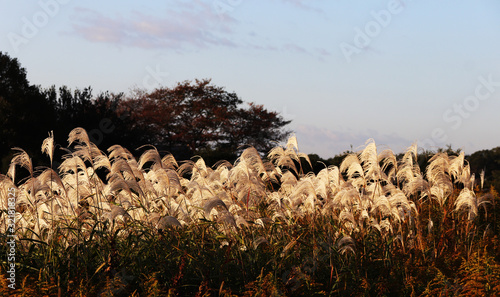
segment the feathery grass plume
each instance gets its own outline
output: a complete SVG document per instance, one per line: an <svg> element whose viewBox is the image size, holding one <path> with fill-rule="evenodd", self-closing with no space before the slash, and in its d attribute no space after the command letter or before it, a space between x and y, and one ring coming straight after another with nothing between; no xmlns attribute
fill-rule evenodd
<svg viewBox="0 0 500 297"><path fill-rule="evenodd" d="M325 168L319 172L317 176L313 179L314 187L318 197L324 201L326 201L326 199L330 199L333 198L333 192L336 187L332 189L332 187L330 183L330 177L328 168Z"/></svg>
<svg viewBox="0 0 500 297"><path fill-rule="evenodd" d="M190 181L186 186L187 190L186 193L186 197L192 205L194 205L198 206L202 205L206 198L204 198L204 193L206 193L206 195L211 197L215 195L215 193L209 188L201 184L196 181Z"/></svg>
<svg viewBox="0 0 500 297"><path fill-rule="evenodd" d="M90 141L87 133L86 130L80 127L76 127L78 128L74 128L69 134L68 139L69 146L76 141L77 142L90 146Z"/></svg>
<svg viewBox="0 0 500 297"><path fill-rule="evenodd" d="M378 161L382 163L381 171L385 173L386 176L385 179L392 183L394 178L396 178L396 173L398 170L398 163L397 158L393 151L389 149L385 149L380 153L378 157Z"/></svg>
<svg viewBox="0 0 500 297"><path fill-rule="evenodd" d="M128 198L132 199L136 198L141 205L147 207L149 201L143 199L145 196L138 182L134 179L125 179L122 175L118 174L113 174L108 180L109 190L111 193L123 191L128 194Z"/></svg>
<svg viewBox="0 0 500 297"><path fill-rule="evenodd" d="M84 145L75 145L75 151L72 153L79 157L85 162L89 162L93 166L94 165L94 161L98 156L102 156L103 154L94 143L90 142L88 144Z"/></svg>
<svg viewBox="0 0 500 297"><path fill-rule="evenodd" d="M400 165L396 174L396 177L398 185L399 186L403 188L409 183L413 182L421 176L415 169L418 166L407 163L404 163Z"/></svg>
<svg viewBox="0 0 500 297"><path fill-rule="evenodd" d="M172 154L169 153L165 155L161 160L162 167L166 169L170 169L174 170L179 167L179 166L175 158Z"/></svg>
<svg viewBox="0 0 500 297"><path fill-rule="evenodd" d="M485 178L485 171L483 168L480 173L480 179L481 189L483 189L484 182Z"/></svg>
<svg viewBox="0 0 500 297"><path fill-rule="evenodd" d="M390 207L390 212L391 212L390 216L398 225L407 220L405 219L412 216L412 212L416 215L418 212L414 204L407 200L406 196L401 192L399 192L394 194L387 197Z"/></svg>
<svg viewBox="0 0 500 297"><path fill-rule="evenodd" d="M409 148L399 163L392 151L386 150L377 155L377 148L373 140L369 140L362 151L348 156L339 167L333 166L322 169L316 176L312 173L296 173L285 165L275 166L277 159L267 163L253 148L246 149L233 165L222 161L208 168L201 158L178 165L170 154L162 158L153 146L137 160L122 146L111 146L108 157L93 144L75 139L71 146L75 151L65 156L58 173L51 169L44 169L40 174L21 181L16 189L16 233L23 238L19 242L20 263L41 271L35 278L42 282L60 274L66 284L87 283L91 286L102 285L99 279L112 269L104 269L112 261L102 261L102 253L94 253L92 249L104 247L106 253L119 255L135 276L157 270L167 281L176 275L169 272L185 258L197 255L202 260L199 264L188 260L182 272L195 278L184 278L178 289L185 295L193 295L200 281L197 271L220 267L220 275L231 287L230 281L237 281L231 289L242 293L243 281L258 278L260 267L281 271L291 269L312 287L301 285L301 295L329 291L342 294L351 283L349 273L369 269L391 269L383 279L372 273L361 276L363 282L376 282L364 292L391 294L394 287L399 294L411 294L395 284L397 279L414 283L415 295L421 294L429 278L415 280L430 270L419 268L435 265L440 256L453 258L443 262L455 270L454 258L466 258L477 247L497 243L488 233L493 229L490 218L483 219L481 207L486 207L493 194L483 195L473 192L473 176L463 156L438 156L431 160L432 166L422 175L416 161L416 144ZM0 215L6 214L8 189L15 186L11 178L0 174ZM302 161L294 138L281 151L297 168L297 158ZM308 257L310 251L318 268L316 272L307 268L309 260L301 264L295 260L296 255ZM145 251L154 257L145 257L139 266L132 259ZM431 197L445 205L441 209L437 203L424 204L423 197ZM168 252L159 265L155 259L164 249ZM97 175L99 167L108 174L104 182ZM5 220L0 220L0 233L7 228ZM81 249L83 243L92 252L88 253ZM244 275L226 274L244 270ZM184 247L180 249L169 249L172 245ZM467 248L459 247L467 239ZM292 292L283 286L284 294ZM280 181L270 184L275 176ZM157 229L172 230L168 234ZM212 222L200 222L204 217ZM254 251L240 252L253 247ZM468 236L473 229L476 235Z"/></svg>
<svg viewBox="0 0 500 297"><path fill-rule="evenodd" d="M232 169L233 165L229 162L226 160L220 160L216 162L213 167L217 168L215 169L220 169L220 170L224 169L224 168L229 170Z"/></svg>
<svg viewBox="0 0 500 297"><path fill-rule="evenodd" d="M361 165L360 159L359 158L357 154L354 153L347 155L342 162L340 166L340 173L347 172L347 178L351 180L357 178L361 178L364 182L364 171Z"/></svg>
<svg viewBox="0 0 500 297"><path fill-rule="evenodd" d="M385 218L379 222L380 228L383 236L386 236L394 233L393 224L391 224L391 222L389 218Z"/></svg>
<svg viewBox="0 0 500 297"><path fill-rule="evenodd" d="M236 226L241 228L242 226L247 227L251 226L250 225L244 218L238 215L235 215L235 220Z"/></svg>
<svg viewBox="0 0 500 297"><path fill-rule="evenodd" d="M51 165L52 167L53 159L53 155L55 150L55 146L54 139L53 131L50 131L49 133L49 137L48 137L43 141L41 149L42 153L46 153L49 156Z"/></svg>
<svg viewBox="0 0 500 297"><path fill-rule="evenodd" d="M449 157L449 162L447 170L449 174L454 180L456 182L461 182L460 178L462 174L462 172L464 168L464 153L463 151L457 156L455 156Z"/></svg>
<svg viewBox="0 0 500 297"><path fill-rule="evenodd" d="M428 222L427 227L428 232L431 233L434 226L434 221L433 223L432 219L429 218Z"/></svg>
<svg viewBox="0 0 500 297"><path fill-rule="evenodd" d="M339 217L339 221L342 225L345 231L349 234L351 234L356 231L359 227L352 211L346 208L340 212Z"/></svg>
<svg viewBox="0 0 500 297"><path fill-rule="evenodd" d="M228 208L224 202L219 198L215 197L215 198L210 199L204 204L203 209L205 213L205 217L209 217L212 210L218 206L222 207L227 210L228 210Z"/></svg>
<svg viewBox="0 0 500 297"><path fill-rule="evenodd" d="M404 192L398 189L393 193L393 194L389 196L389 200L392 206L401 210L405 216L412 216L412 214L416 217L419 215L418 211L414 202L408 199Z"/></svg>
<svg viewBox="0 0 500 297"><path fill-rule="evenodd" d="M38 223L41 218L38 216L40 207L46 199L43 191L47 188L40 184L36 177L29 177L23 184L19 186L16 199L16 206L25 206L27 209L23 213L29 220L31 227ZM38 194L39 192L43 193Z"/></svg>
<svg viewBox="0 0 500 297"><path fill-rule="evenodd" d="M298 181L294 174L289 171L286 171L281 177L281 183L280 192L284 193L285 195L287 194L291 194L293 190L297 184Z"/></svg>
<svg viewBox="0 0 500 297"><path fill-rule="evenodd" d="M469 189L473 189L474 188L475 180L475 175L470 173L470 166L468 163L464 165L457 179L458 180L455 180L456 183L460 183L469 188Z"/></svg>
<svg viewBox="0 0 500 297"><path fill-rule="evenodd" d="M33 167L31 159L27 153L22 149L20 148L13 148L13 150L18 151L11 160L7 175L8 176L14 181L15 179L15 173L16 171L15 166L19 166L26 169L29 172L30 176L33 176Z"/></svg>
<svg viewBox="0 0 500 297"><path fill-rule="evenodd" d="M459 211L465 207L468 211L468 220L472 221L478 214L478 208L481 206L486 209L486 203L492 203L488 199L488 195L482 195L484 196L477 197L473 190L471 190L468 188L464 188L456 199L455 202L455 211Z"/></svg>
<svg viewBox="0 0 500 297"><path fill-rule="evenodd" d="M159 229L164 229L168 226L182 227L182 225L175 217L171 216L164 216L159 220L157 226L155 226Z"/></svg>
<svg viewBox="0 0 500 297"><path fill-rule="evenodd" d="M260 159L255 157L255 151L251 149L247 149L248 154L246 154L242 157L238 158L230 172L228 178L228 185L232 191L236 193L237 200L241 203L245 204L248 212L250 206L258 204L266 195L266 186L264 180L266 178L265 171L265 167Z"/></svg>
<svg viewBox="0 0 500 297"><path fill-rule="evenodd" d="M424 179L425 178L420 175L418 175L410 180L409 182L405 183L403 187L403 191L406 195L410 197L416 195L420 192L420 199L424 198L430 195L430 187L428 181Z"/></svg>
<svg viewBox="0 0 500 297"><path fill-rule="evenodd" d="M39 178L35 177L30 177L19 187L26 189L27 192L31 194L32 197L37 198L41 198L40 196L45 196L45 192L49 191L51 189L50 188L47 184L43 183L40 182ZM44 192L39 196L38 196L39 192Z"/></svg>
<svg viewBox="0 0 500 297"><path fill-rule="evenodd" d="M122 175L116 173L110 176L109 175L108 181L109 191L111 192L124 191L130 195L132 197L132 193L128 182L124 179Z"/></svg>
<svg viewBox="0 0 500 297"><path fill-rule="evenodd" d="M235 162L235 166L232 168L238 167L238 165L244 163L242 166L251 172L255 173L255 175L260 177L264 182L268 182L272 181L277 182L277 179L274 172L274 167L271 163L267 162L263 162L261 157L257 150L253 147L249 147L243 151L239 158ZM235 169L236 171L239 169Z"/></svg>
<svg viewBox="0 0 500 297"><path fill-rule="evenodd" d="M377 152L377 148L374 139L370 139L365 143L365 147L359 155L359 159L362 165L362 166L366 180L372 180L377 181L381 179L381 169L379 163L379 158Z"/></svg>
<svg viewBox="0 0 500 297"><path fill-rule="evenodd" d="M385 217L391 217L395 219L398 223L401 220L397 208L394 208L391 204L389 200L386 196L379 196L375 201L375 202L371 211L371 212L377 214L378 212L378 218L381 219Z"/></svg>
<svg viewBox="0 0 500 297"><path fill-rule="evenodd" d="M300 237L300 235L298 238L294 239L291 241L285 246L280 254L280 258L281 256L282 258L286 256L288 250L292 249L297 243Z"/></svg>
<svg viewBox="0 0 500 297"><path fill-rule="evenodd" d="M330 181L329 183L331 187L336 189L338 188L345 182L339 168L336 166L332 165L327 168L328 172L329 180Z"/></svg>
<svg viewBox="0 0 500 297"><path fill-rule="evenodd" d="M123 218L127 218L131 219L131 217L123 207L117 205L111 204L110 207L110 212L105 213L103 214L103 218L110 220L115 220L118 216L122 216Z"/></svg>
<svg viewBox="0 0 500 297"><path fill-rule="evenodd" d="M183 177L187 175L192 173L193 169L195 163L191 160L185 160L187 161L182 161L182 164L177 168L177 172L180 177Z"/></svg>
<svg viewBox="0 0 500 297"><path fill-rule="evenodd" d="M297 152L299 151L297 139L295 135L291 135L287 140L286 147L287 150L292 150Z"/></svg>
<svg viewBox="0 0 500 297"><path fill-rule="evenodd" d="M429 161L429 163L426 169L426 176L428 181L432 184L439 183L443 182L443 179L449 179L449 176L445 173L448 173L450 168L450 159L447 154L443 152L439 152L434 155Z"/></svg>
<svg viewBox="0 0 500 297"><path fill-rule="evenodd" d="M78 156L75 154L71 153L63 156L64 161L60 164L58 168L59 172L63 174L63 175L71 173L73 174L77 174L81 172L85 174L87 174L86 166L83 160Z"/></svg>
<svg viewBox="0 0 500 297"><path fill-rule="evenodd" d="M303 204L305 209L306 210L311 213L315 211L316 203L316 193L315 188L310 175L302 178L298 183L293 192L291 197L293 198L292 204L296 207ZM305 197L305 199L301 198Z"/></svg>
<svg viewBox="0 0 500 297"><path fill-rule="evenodd" d="M204 160L200 156L196 156L192 158L199 158L195 161L197 162L190 160L183 161L183 164L177 168L178 175L181 177L185 176L186 174L190 174L191 176L190 180L193 181L200 180L200 181L205 179L206 178L208 174L208 170Z"/></svg>
<svg viewBox="0 0 500 297"><path fill-rule="evenodd" d="M430 193L429 197L436 200L442 209L444 207L446 202L448 198L452 192L453 187L451 185L445 184L444 183L440 185L433 185L430 189L429 193Z"/></svg>
<svg viewBox="0 0 500 297"><path fill-rule="evenodd" d="M475 216L476 216L478 211L477 204L477 199L475 193L471 190L467 188L463 188L456 200L455 201L455 211L459 211L462 208L467 208L468 210L468 218L469 220L473 220Z"/></svg>
<svg viewBox="0 0 500 297"><path fill-rule="evenodd" d="M450 160L449 156L445 153L437 153L429 160L429 164L426 169L426 176L428 181L430 185L430 190L431 198L436 199L441 207L443 207L447 199L451 194L453 190L453 185L451 177L449 174Z"/></svg>
<svg viewBox="0 0 500 297"><path fill-rule="evenodd" d="M161 195L165 195L169 198L179 192L183 192L181 182L177 172L171 169L166 169L166 170L158 168L158 169L150 171L154 177L154 182L153 187L157 193Z"/></svg>
<svg viewBox="0 0 500 297"><path fill-rule="evenodd" d="M299 152L297 140L294 135L288 138L285 150L280 146L273 148L268 154L268 158L278 167L285 167L289 170L294 170L295 174L299 174L299 171L298 171L294 161L298 163L302 171L300 159L301 158L305 159L312 168L312 166L309 158L306 154Z"/></svg>
<svg viewBox="0 0 500 297"><path fill-rule="evenodd" d="M300 152L297 140L295 135L293 135L289 137L289 138L286 145L286 149L289 151L295 151L298 157L300 159L301 158L305 159L307 161L311 168L312 168L312 165L309 158L307 154L303 153ZM301 164L300 161L301 160L299 160L299 164Z"/></svg>
<svg viewBox="0 0 500 297"><path fill-rule="evenodd" d="M356 254L355 249L355 243L353 239L350 235L344 235L343 237L339 239L336 243L336 247L338 250L340 254L344 255L348 252L352 253L354 255Z"/></svg>
<svg viewBox="0 0 500 297"><path fill-rule="evenodd" d="M291 170L297 174L298 172L294 162L294 160L298 162L300 161L294 151L291 155L287 150L286 150L281 147L275 147L269 152L268 157L274 162L275 166L280 167L285 167Z"/></svg>
<svg viewBox="0 0 500 297"><path fill-rule="evenodd" d="M108 169L106 170L111 171L111 163L109 159L106 155L102 154L103 155L99 155L94 158L94 164L93 162L94 168L95 170L102 168Z"/></svg>
<svg viewBox="0 0 500 297"><path fill-rule="evenodd" d="M417 162L417 144L413 143L410 147L407 148L398 166L398 169L396 175L397 182L398 186L402 186L405 183L413 181L413 179L421 175L420 169Z"/></svg>
<svg viewBox="0 0 500 297"><path fill-rule="evenodd" d="M407 148L404 155L403 156L402 162L403 164L412 165L417 162L418 156L418 147L416 142L411 145L411 146Z"/></svg>
<svg viewBox="0 0 500 297"><path fill-rule="evenodd" d="M253 241L253 246L255 250L261 245L268 246L270 244L268 240L264 237L262 236L260 236Z"/></svg>
<svg viewBox="0 0 500 297"><path fill-rule="evenodd" d="M228 227L232 227L235 229L237 228L237 224L233 214L227 211L223 211L222 213L218 214L217 218L217 222L223 225L225 233L228 234L229 229L228 228Z"/></svg>
<svg viewBox="0 0 500 297"><path fill-rule="evenodd" d="M114 159L111 165L111 169L106 178L109 180L112 176L118 175L122 177L123 179L136 181L136 179L137 167L135 173L133 169L134 168L130 163L123 159L119 158L118 159ZM137 173L142 174L140 171Z"/></svg>
<svg viewBox="0 0 500 297"><path fill-rule="evenodd" d="M361 199L359 191L353 186L348 182L336 193L333 199L333 205L335 209L337 209L352 208L353 204L358 203Z"/></svg>
<svg viewBox="0 0 500 297"><path fill-rule="evenodd" d="M221 170L210 170L208 175L206 179L208 183L213 189L218 189L216 190L222 189L225 181L227 181L227 177L224 179L222 179L221 174ZM222 170L222 174L224 171L225 170Z"/></svg>
<svg viewBox="0 0 500 297"><path fill-rule="evenodd" d="M117 145L112 145L112 146L108 148L109 155L108 156L109 160L115 160L120 158L126 160L132 159L134 158L132 154L129 150L125 148L120 145L116 144Z"/></svg>
<svg viewBox="0 0 500 297"><path fill-rule="evenodd" d="M152 148L143 152L139 159L138 166L139 169L143 169L143 167L146 163L150 162L152 163L151 167L155 166L153 165L159 165L162 169L163 165L162 160L158 151L155 147ZM141 148L145 146L140 147Z"/></svg>

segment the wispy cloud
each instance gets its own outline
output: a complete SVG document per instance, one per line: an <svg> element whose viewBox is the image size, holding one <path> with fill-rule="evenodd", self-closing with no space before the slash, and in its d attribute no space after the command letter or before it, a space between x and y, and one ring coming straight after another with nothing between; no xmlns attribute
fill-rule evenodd
<svg viewBox="0 0 500 297"><path fill-rule="evenodd" d="M265 32L257 32L253 31L245 33L240 25L242 21L237 19L230 13L221 15L214 6L213 2L200 0L192 1L177 0L166 9L162 16L158 16L135 10L125 15L113 15L88 8L78 8L71 33L92 42L105 43L121 46L151 49L168 49L180 52L218 47L246 48L262 51L287 52L312 56L323 60L329 54L326 49L309 48L300 44L291 42L268 37ZM293 1L285 1L302 8L308 9L304 1L295 0Z"/></svg>
<svg viewBox="0 0 500 297"><path fill-rule="evenodd" d="M145 48L168 48L179 50L193 48L206 48L212 46L236 46L229 36L233 33L232 26L236 21L230 17L225 17L223 21L214 13L213 8L209 3L198 1L179 2L165 13L165 17L159 17L136 11L133 12L131 17L116 16L112 17L93 10L81 8L77 10L78 15L73 27L74 33L90 41Z"/></svg>

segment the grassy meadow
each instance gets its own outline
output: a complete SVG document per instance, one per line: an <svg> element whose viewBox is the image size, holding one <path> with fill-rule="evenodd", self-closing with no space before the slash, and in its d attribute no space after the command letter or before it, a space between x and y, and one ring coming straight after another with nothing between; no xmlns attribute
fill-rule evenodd
<svg viewBox="0 0 500 297"><path fill-rule="evenodd" d="M368 141L362 150L347 155L339 166L324 167L317 175L304 169L309 161L307 155L300 152L296 138L290 137L285 147L277 146L263 157L252 146L244 149L234 164L222 160L209 168L201 157L181 162L151 146L144 147L138 159L125 146L115 145L103 151L91 142L85 130L76 127L69 135L62 159L54 159L57 145L51 134L40 146L51 166L37 167L23 149L17 149L8 171L0 176L0 250L2 254L0 269L0 296L366 296L500 296L499 194L492 188L483 188L483 177L472 174L463 153L452 155L442 152L435 153L423 170L417 163L418 147L412 144L400 159L390 150L379 151L374 141ZM15 260L6 257L12 249L6 243L15 233ZM15 262L15 289L11 289L8 271Z"/></svg>

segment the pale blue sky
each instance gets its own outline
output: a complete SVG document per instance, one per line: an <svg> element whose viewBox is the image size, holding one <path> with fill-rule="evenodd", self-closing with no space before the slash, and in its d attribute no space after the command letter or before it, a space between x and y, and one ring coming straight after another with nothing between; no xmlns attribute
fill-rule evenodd
<svg viewBox="0 0 500 297"><path fill-rule="evenodd" d="M367 139L374 138L378 145L400 152L415 141L427 148L435 149L449 144L468 153L500 146L500 1L402 0L370 1L282 0L251 0L89 1L60 0L18 1L0 0L0 50L18 59L27 70L30 82L45 87L66 85L72 88L93 87L95 91L127 92L134 87L152 89L160 85L173 86L179 81L206 78L212 78L213 83L235 92L245 101L260 103L294 121L289 128L295 131L301 150L307 153L316 153L325 158L364 144Z"/></svg>

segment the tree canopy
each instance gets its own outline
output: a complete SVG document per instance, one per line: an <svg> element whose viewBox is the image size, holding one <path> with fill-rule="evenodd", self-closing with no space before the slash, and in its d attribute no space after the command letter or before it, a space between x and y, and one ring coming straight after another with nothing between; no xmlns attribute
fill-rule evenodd
<svg viewBox="0 0 500 297"><path fill-rule="evenodd" d="M157 146L176 154L186 153L191 154L224 154L228 157L235 157L241 146L248 145L254 146L260 152L267 153L272 146L274 142L284 140L289 133L282 128L291 122L282 118L278 113L267 110L261 105L250 103L246 107L242 107L243 102L235 93L226 91L223 87L213 85L209 79L186 81L179 83L173 88L160 88L148 93L144 91L138 91L131 97L121 102L123 106L121 110L129 114L132 125L132 129L144 131L142 142Z"/></svg>

